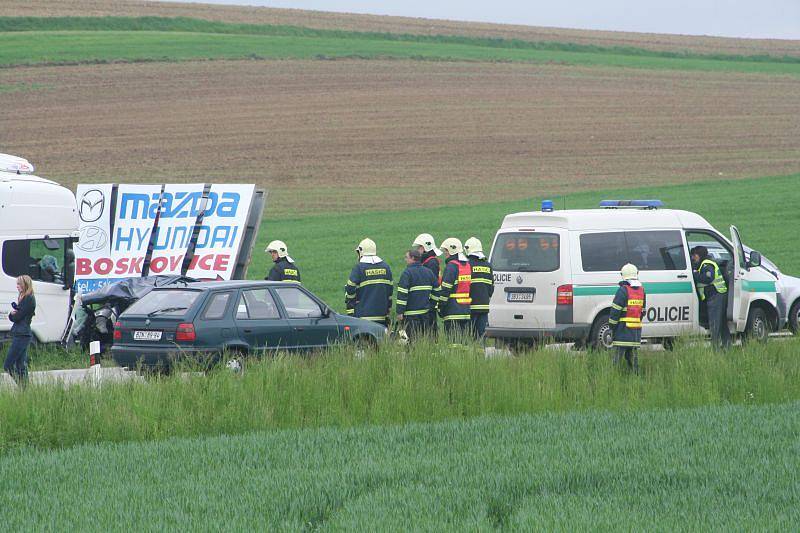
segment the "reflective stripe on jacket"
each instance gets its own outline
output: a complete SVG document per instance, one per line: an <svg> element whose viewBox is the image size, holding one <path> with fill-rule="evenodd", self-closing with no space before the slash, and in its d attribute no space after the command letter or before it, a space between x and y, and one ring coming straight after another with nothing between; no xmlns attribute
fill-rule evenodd
<svg viewBox="0 0 800 533"><path fill-rule="evenodd" d="M470 301L469 296L471 276L471 267L468 261L460 260L456 255L451 255L446 260L446 264L438 294L439 314L445 320L470 320Z"/></svg>
<svg viewBox="0 0 800 533"><path fill-rule="evenodd" d="M266 278L269 281L282 281L300 283L301 281L299 269L295 264L291 262L285 257L280 257L275 263Z"/></svg>
<svg viewBox="0 0 800 533"><path fill-rule="evenodd" d="M425 315L434 307L436 302L434 292L439 286L438 280L431 270L419 263L412 263L406 269L401 276L397 286L396 313L410 317L414 316Z"/></svg>
<svg viewBox="0 0 800 533"><path fill-rule="evenodd" d="M643 286L639 285L634 287L627 281L621 281L612 303L608 322L612 329L612 342L613 346L634 347L641 345L642 320L645 313L646 307L646 294Z"/></svg>
<svg viewBox="0 0 800 533"><path fill-rule="evenodd" d="M712 260L707 258L701 262L697 272L695 274L696 287L701 301L710 296L709 292L711 286L718 294L725 294L728 290L726 282L717 263Z"/></svg>
<svg viewBox="0 0 800 533"><path fill-rule="evenodd" d="M470 292L471 302L470 307L471 313L475 314L488 313L490 300L494 290L493 273L491 265L487 260L473 256L469 256L469 260L472 270Z"/></svg>
<svg viewBox="0 0 800 533"><path fill-rule="evenodd" d="M353 267L345 289L345 301L347 309L347 314L373 321L383 322L387 320L390 313L393 290L392 273L388 264L383 261L368 263L361 261Z"/></svg>

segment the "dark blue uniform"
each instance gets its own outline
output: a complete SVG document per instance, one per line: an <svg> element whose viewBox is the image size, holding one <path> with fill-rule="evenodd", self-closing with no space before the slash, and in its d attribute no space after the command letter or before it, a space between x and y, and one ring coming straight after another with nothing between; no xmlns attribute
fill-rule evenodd
<svg viewBox="0 0 800 533"><path fill-rule="evenodd" d="M406 332L411 340L421 334L431 334L431 325L429 315L435 308L435 299L434 292L439 286L438 277L428 268L419 263L412 263L406 269L399 280L397 289L396 314L403 315Z"/></svg>
<svg viewBox="0 0 800 533"><path fill-rule="evenodd" d="M613 328L612 339L612 344L617 350L614 360L616 364L624 356L628 364L634 371L638 372L638 359L637 350L641 344L642 322L646 307L646 298L643 286L638 283L634 285L627 281L621 281L612 303L608 323Z"/></svg>
<svg viewBox="0 0 800 533"><path fill-rule="evenodd" d="M285 257L280 257L274 264L268 275L265 279L269 281L283 281L299 283L301 282L300 273L298 268L295 264L291 262Z"/></svg>
<svg viewBox="0 0 800 533"><path fill-rule="evenodd" d="M393 290L392 272L388 264L383 261L372 263L360 261L353 267L345 289L345 301L347 308L347 314L387 325L390 313Z"/></svg>
<svg viewBox="0 0 800 533"><path fill-rule="evenodd" d="M422 265L433 273L437 281L437 286L441 280L440 267L440 262L434 251L423 252L421 263ZM437 333L437 316L435 305L427 316L429 330L433 336Z"/></svg>
<svg viewBox="0 0 800 533"><path fill-rule="evenodd" d="M716 348L728 348L732 343L727 321L727 296L728 288L719 265L707 256L701 263L698 269L692 273L699 293L700 301L706 305L708 320L708 327L711 337L712 346Z"/></svg>
<svg viewBox="0 0 800 533"><path fill-rule="evenodd" d="M494 289L493 272L491 265L487 260L471 255L468 258L472 268L472 275L470 289L470 295L471 301L470 305L471 325L471 329L474 336L479 339L484 336L486 327L488 322L489 306Z"/></svg>

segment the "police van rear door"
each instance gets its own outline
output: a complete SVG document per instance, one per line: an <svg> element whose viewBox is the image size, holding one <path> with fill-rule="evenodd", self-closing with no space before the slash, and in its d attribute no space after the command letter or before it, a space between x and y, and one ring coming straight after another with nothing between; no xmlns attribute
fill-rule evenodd
<svg viewBox="0 0 800 533"><path fill-rule="evenodd" d="M497 234L490 259L494 272L495 289L491 300L489 320L489 327L500 328L546 330L553 329L556 325L557 290L560 285L571 283L563 277L569 263L566 244L567 232L562 229L548 227L540 230L532 228L522 228Z"/></svg>

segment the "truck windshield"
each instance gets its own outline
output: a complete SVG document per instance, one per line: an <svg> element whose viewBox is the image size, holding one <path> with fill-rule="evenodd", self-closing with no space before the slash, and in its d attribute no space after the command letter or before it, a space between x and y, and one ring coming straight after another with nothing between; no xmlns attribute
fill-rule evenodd
<svg viewBox="0 0 800 533"><path fill-rule="evenodd" d="M201 292L193 290L154 290L147 294L126 310L125 314L130 315L167 316L183 316L185 312L198 298Z"/></svg>
<svg viewBox="0 0 800 533"><path fill-rule="evenodd" d="M550 272L558 270L560 265L560 239L557 233L506 233L499 235L492 252L491 262L494 270L510 272Z"/></svg>

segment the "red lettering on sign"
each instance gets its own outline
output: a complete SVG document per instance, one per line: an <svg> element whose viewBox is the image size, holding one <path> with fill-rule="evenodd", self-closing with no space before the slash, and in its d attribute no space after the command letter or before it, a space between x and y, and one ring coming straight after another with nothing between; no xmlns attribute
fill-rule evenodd
<svg viewBox="0 0 800 533"><path fill-rule="evenodd" d="M101 258L96 261L94 269L98 274L102 275L106 275L110 273L114 267L114 263L111 259L107 258Z"/></svg>
<svg viewBox="0 0 800 533"><path fill-rule="evenodd" d="M216 271L222 271L227 270L230 257L228 254L218 254L215 259L213 269Z"/></svg>
<svg viewBox="0 0 800 533"><path fill-rule="evenodd" d="M170 269L173 271L177 269L182 263L183 259L183 255L177 255L179 256L175 256L171 257L169 261L170 265Z"/></svg>
<svg viewBox="0 0 800 533"><path fill-rule="evenodd" d="M117 261L116 268L115 267L114 273L118 275L127 273L126 272L128 267L128 259L130 258L122 258Z"/></svg>
<svg viewBox="0 0 800 533"><path fill-rule="evenodd" d="M141 273L143 261L144 257L138 257L136 258L132 258L128 272L130 274L134 273L139 274Z"/></svg>
<svg viewBox="0 0 800 533"><path fill-rule="evenodd" d="M76 275L88 275L92 273L92 264L90 259L86 258L76 258Z"/></svg>
<svg viewBox="0 0 800 533"><path fill-rule="evenodd" d="M167 258L163 257L157 257L151 261L150 268L152 272L157 274L163 272L166 267L168 266L168 262Z"/></svg>

